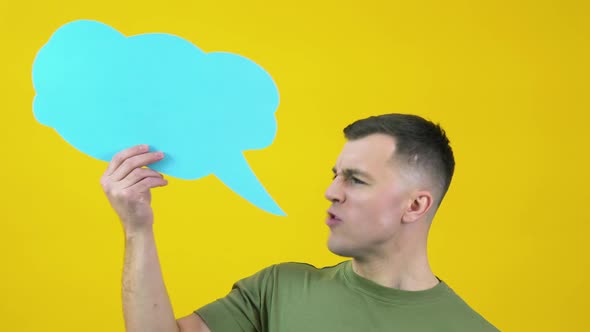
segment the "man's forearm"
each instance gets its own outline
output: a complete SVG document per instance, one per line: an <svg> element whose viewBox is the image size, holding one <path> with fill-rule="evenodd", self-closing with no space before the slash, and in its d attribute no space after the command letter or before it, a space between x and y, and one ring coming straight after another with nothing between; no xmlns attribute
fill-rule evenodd
<svg viewBox="0 0 590 332"><path fill-rule="evenodd" d="M126 235L125 244L125 260L123 273L122 290L123 305L126 329L129 332L178 332L179 330L163 280L154 237L153 230L147 231L131 235Z"/></svg>

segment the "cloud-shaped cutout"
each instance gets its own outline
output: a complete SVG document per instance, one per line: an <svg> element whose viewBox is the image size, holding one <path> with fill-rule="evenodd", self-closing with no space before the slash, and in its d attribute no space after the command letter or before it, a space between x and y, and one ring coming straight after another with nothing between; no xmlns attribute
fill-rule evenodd
<svg viewBox="0 0 590 332"><path fill-rule="evenodd" d="M285 215L255 176L243 155L243 151L267 148L274 140L277 129L275 113L279 103L278 89L270 75L261 67L245 57L225 52L206 53L188 41L170 34L152 33L127 37L111 27L96 21L82 20L66 24L53 33L48 43L40 49L33 65L33 82L36 93L33 104L34 115L40 123L52 127L70 144L82 152L107 162L120 150L138 144L148 144L155 150L164 151L167 158L150 166L157 171L182 179L197 179L213 174L232 190L263 210L280 215Z"/></svg>

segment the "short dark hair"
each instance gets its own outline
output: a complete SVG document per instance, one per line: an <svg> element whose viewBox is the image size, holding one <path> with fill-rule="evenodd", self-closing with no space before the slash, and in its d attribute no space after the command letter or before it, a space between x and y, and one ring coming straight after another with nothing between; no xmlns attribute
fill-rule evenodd
<svg viewBox="0 0 590 332"><path fill-rule="evenodd" d="M436 182L441 190L438 203L440 204L448 189L454 172L455 162L450 142L441 126L416 115L406 114L383 114L385 115L373 116L359 120L349 125L343 130L346 139L351 140L363 138L372 134L385 134L393 137L396 143L396 147L394 155L395 159L403 161L409 166L425 172Z"/></svg>

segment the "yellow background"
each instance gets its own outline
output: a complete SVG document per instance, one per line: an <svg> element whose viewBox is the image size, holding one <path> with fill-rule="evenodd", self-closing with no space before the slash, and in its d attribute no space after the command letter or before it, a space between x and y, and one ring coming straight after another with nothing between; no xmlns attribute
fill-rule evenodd
<svg viewBox="0 0 590 332"><path fill-rule="evenodd" d="M331 179L331 168L344 141L340 130L355 119L377 113L398 112L416 113L440 122L447 130L456 153L456 177L432 230L429 253L434 270L472 306L503 331L587 331L590 212L588 208L589 166L589 9L586 1L308 1L73 1L0 1L0 91L1 125L0 320L0 331L123 331L120 296L123 243L122 231L102 192L98 181L106 166L69 146L54 130L36 123L31 108L34 92L31 81L31 67L36 53L59 26L76 19L93 19L108 24L127 35L162 31L186 38L205 51L227 51L243 55L262 65L275 79L282 97L277 115L279 131L272 147L245 153L254 171L289 217L281 218L262 212L209 176L195 182L171 179L169 186L154 193L157 237L164 273L176 314L180 317L226 293L233 282L270 264L283 261L306 261L321 266L341 261L326 250L325 211L329 203L322 196Z"/></svg>

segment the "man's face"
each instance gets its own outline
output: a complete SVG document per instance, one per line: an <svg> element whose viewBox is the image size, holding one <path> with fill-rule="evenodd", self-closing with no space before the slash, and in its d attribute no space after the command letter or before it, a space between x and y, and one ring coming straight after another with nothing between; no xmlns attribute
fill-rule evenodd
<svg viewBox="0 0 590 332"><path fill-rule="evenodd" d="M392 137L381 134L373 134L361 139L353 140L346 143L334 167L334 180L325 193L326 198L332 202L326 222L330 229L328 244L329 249L334 253L342 256L360 258L391 252L395 244L403 213L410 204L410 183L402 177L398 166L392 158L395 148L395 143Z"/></svg>

